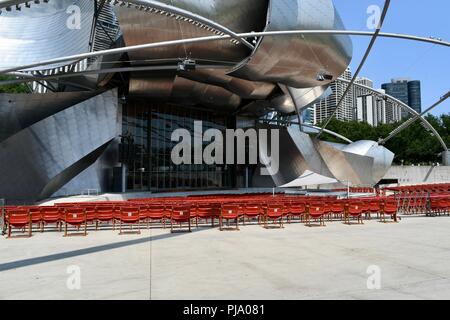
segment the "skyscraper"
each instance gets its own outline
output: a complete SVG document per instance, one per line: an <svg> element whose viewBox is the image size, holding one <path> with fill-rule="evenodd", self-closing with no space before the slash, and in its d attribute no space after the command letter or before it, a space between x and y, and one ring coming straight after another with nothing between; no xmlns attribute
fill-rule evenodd
<svg viewBox="0 0 450 320"><path fill-rule="evenodd" d="M331 83L332 94L328 97L317 102L314 106L314 123L317 124L321 123L327 120L332 114L336 108L344 93L347 88L348 84L343 83L339 81L334 81L336 82ZM345 98L336 114L336 117L338 120L349 121L354 119L354 100L353 87ZM352 73L349 67L341 77L347 80L352 80Z"/></svg>
<svg viewBox="0 0 450 320"><path fill-rule="evenodd" d="M408 105L421 114L422 109L421 100L421 85L420 81L412 81L408 78L398 78L396 79L392 79L390 83L383 84L382 87L386 92L389 95L394 97ZM403 111L403 117L407 117L408 113L405 111Z"/></svg>
<svg viewBox="0 0 450 320"><path fill-rule="evenodd" d="M356 98L356 110L355 114L356 120L370 124L372 126L377 126L383 124L398 122L401 120L401 109L399 105L390 101L386 101L383 97L370 93L368 94L361 95ZM382 94L385 91L381 89L379 90Z"/></svg>

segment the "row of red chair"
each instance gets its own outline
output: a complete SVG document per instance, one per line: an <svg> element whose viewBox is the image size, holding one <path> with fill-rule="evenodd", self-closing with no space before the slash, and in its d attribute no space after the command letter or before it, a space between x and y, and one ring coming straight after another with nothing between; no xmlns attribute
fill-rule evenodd
<svg viewBox="0 0 450 320"><path fill-rule="evenodd" d="M450 184L429 184L425 185L405 186L387 188L383 191L393 193L398 202L400 212L407 215L412 214L416 214L439 215L448 213L447 203L446 199L450 197ZM436 203L440 202L440 204Z"/></svg>
<svg viewBox="0 0 450 320"><path fill-rule="evenodd" d="M394 198L369 198L353 200L338 200L334 197L315 197L263 196L215 197L189 199L172 198L168 199L144 199L125 202L85 203L73 203L59 204L53 207L15 207L6 209L6 222L8 226L8 236L11 236L12 227L27 230L30 237L33 226L37 225L38 230L44 232L45 226L53 224L61 231L64 225L64 235L68 236L68 227L76 227L77 231L82 230L82 235L87 235L87 224L94 224L96 230L103 224L112 225L113 231L118 223L121 235L123 225L137 225L139 234L143 222L148 226L156 220L165 228L166 222L170 222L172 233L175 226L186 223L190 232L192 220L198 228L200 223L205 221L214 227L215 221L219 220L219 230L225 230L231 220L237 224L235 229L239 229L239 223L257 219L258 223L268 228L270 223L283 229L285 222L291 223L292 219L298 218L310 226L312 221L318 221L321 225L325 225L325 220L343 220L348 224L352 218L362 224L363 218L370 218L374 213L385 222L387 216L396 220L397 206Z"/></svg>

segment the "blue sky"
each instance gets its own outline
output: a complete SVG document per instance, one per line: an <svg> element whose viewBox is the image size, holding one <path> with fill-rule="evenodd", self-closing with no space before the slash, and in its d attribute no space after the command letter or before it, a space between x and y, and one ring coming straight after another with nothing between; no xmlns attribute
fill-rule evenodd
<svg viewBox="0 0 450 320"><path fill-rule="evenodd" d="M374 80L376 87L380 87L382 83L389 82L391 78L400 77L409 77L413 79L422 81L422 99L423 109L427 108L441 97L445 93L450 90L450 48L423 43L416 43L411 41L380 38L374 48L360 75ZM385 32L403 33L428 37L434 36L450 42L450 0L430 0L426 1L410 0L392 0L389 12L383 28ZM348 30L367 30L367 8L371 5L377 5L383 8L384 0L333 0L340 13L345 25ZM368 45L370 38L358 37L352 37L354 46L354 57L351 65L352 71L355 71ZM450 113L450 100L437 107L432 114L438 115L444 113Z"/></svg>

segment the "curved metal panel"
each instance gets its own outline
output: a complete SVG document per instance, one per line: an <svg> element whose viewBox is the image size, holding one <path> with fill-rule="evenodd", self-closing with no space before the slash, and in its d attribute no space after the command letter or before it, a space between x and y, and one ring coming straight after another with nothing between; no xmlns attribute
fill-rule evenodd
<svg viewBox="0 0 450 320"><path fill-rule="evenodd" d="M145 97L154 99L157 101L168 101L171 96L176 76L174 72L170 73L166 72L143 72L141 73L132 73L130 77L129 88L129 95L133 97Z"/></svg>
<svg viewBox="0 0 450 320"><path fill-rule="evenodd" d="M385 148L372 141L358 141L348 145L343 145L331 144L323 141L315 140L315 147L319 152L336 179L342 182L349 182L355 186L372 186L378 183L387 172L392 164L394 158L394 154Z"/></svg>
<svg viewBox="0 0 450 320"><path fill-rule="evenodd" d="M180 77L176 77L171 97L169 102L179 103L185 105L200 105L213 108L218 112L223 112L225 113L234 111L241 103L241 98L238 96L221 87L203 84Z"/></svg>
<svg viewBox="0 0 450 320"><path fill-rule="evenodd" d="M63 172L75 164L79 173L86 169L88 164L78 166L79 161L113 139L118 135L120 126L119 119L117 91L113 90L102 94L60 112L33 125L4 141L0 145L0 195L4 198L14 200L37 200L45 188L57 177L58 184L70 181L74 174L72 170L66 177L58 177Z"/></svg>
<svg viewBox="0 0 450 320"><path fill-rule="evenodd" d="M58 93L36 94L0 94L0 143L11 136L28 127L67 108L93 97L97 93L91 92L74 92L72 93Z"/></svg>
<svg viewBox="0 0 450 320"><path fill-rule="evenodd" d="M108 147L112 141L111 140L87 155L75 163L64 170L56 176L50 180L47 184L43 189L37 199L44 199L49 198L58 191L65 185L81 173L84 170L94 164L97 160L105 151ZM77 190L82 192L82 189Z"/></svg>
<svg viewBox="0 0 450 320"><path fill-rule="evenodd" d="M238 95L244 99L265 99L272 93L275 88L275 85L270 83L249 81L229 76L228 76L224 70L214 69L203 69L190 72L181 72L179 76L195 81L222 87L227 90Z"/></svg>
<svg viewBox="0 0 450 320"><path fill-rule="evenodd" d="M22 64L31 64L39 61L46 60L63 56L74 55L89 52L89 41L94 11L94 2L90 0L81 0L76 3L81 9L80 29L68 29L67 22L72 14L66 12L67 8L75 2L71 0L61 0L59 1L53 1L39 5L33 5L29 8L23 8L24 12L13 10L9 12L5 11L0 15L0 57L2 57L0 64L0 68L4 68L13 67ZM33 68L36 70L45 69L49 69L71 63L67 62Z"/></svg>
<svg viewBox="0 0 450 320"><path fill-rule="evenodd" d="M125 42L127 46L153 42L166 41L191 38L211 35L211 31L192 21L184 19L179 19L174 15L164 15L154 11L138 10L134 7L120 6L113 6L121 26ZM170 1L171 5L179 6L193 12L208 16L212 20L220 23L224 16L229 28L234 28L238 31L252 31L255 26L263 20L266 13L264 1L256 3L248 0L212 1L178 1L174 4ZM242 61L250 52L245 46L228 41L212 41L207 43L189 44L180 45L167 48L159 48L144 50L130 54L131 60L176 59L187 57L198 59L213 59L221 61L236 62ZM232 18L227 10L231 4L235 5Z"/></svg>
<svg viewBox="0 0 450 320"><path fill-rule="evenodd" d="M234 76L253 81L266 81L280 83L296 88L307 88L325 85L335 79L344 72L351 60L352 44L349 36L317 35L288 35L275 37L265 37L261 38L253 54L230 73ZM291 30L339 30L345 28L331 0L270 0L266 31ZM333 77L322 81L318 80L318 76L326 74Z"/></svg>
<svg viewBox="0 0 450 320"><path fill-rule="evenodd" d="M352 143L348 145L326 142L313 139L307 134L299 131L297 127L291 127L287 128L279 128L280 138L279 154L281 155L278 165L279 169L271 178L276 186L280 186L285 185L301 177L307 170L325 177L336 179L346 185L348 181L353 186L372 186L378 183L382 179L389 169L394 158L394 154L385 148L372 141L360 141ZM255 186L267 186L267 180L260 176L257 171L254 178ZM260 155L271 154L270 146L259 146L262 148L268 148L268 150L260 149ZM272 157L272 161L277 160ZM278 127L269 127L275 129Z"/></svg>

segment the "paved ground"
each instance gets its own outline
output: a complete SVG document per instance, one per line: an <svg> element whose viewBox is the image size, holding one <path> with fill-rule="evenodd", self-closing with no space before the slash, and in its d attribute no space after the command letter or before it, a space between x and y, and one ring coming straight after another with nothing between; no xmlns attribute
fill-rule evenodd
<svg viewBox="0 0 450 320"><path fill-rule="evenodd" d="M450 218L403 218L400 224L383 224L373 221L361 226L347 226L337 222L329 224L326 228L308 228L300 224L287 225L284 230L265 230L258 226L243 227L241 232L226 232L205 228L190 234L171 234L164 230L147 230L140 236L135 235L119 236L114 231L90 232L87 238L64 238L58 233L37 234L31 239L0 239L0 299L224 299L381 299L385 298L414 299L450 299ZM366 285L371 271L380 271L381 290L369 290ZM78 270L80 274L80 290L70 290L76 287Z"/></svg>

